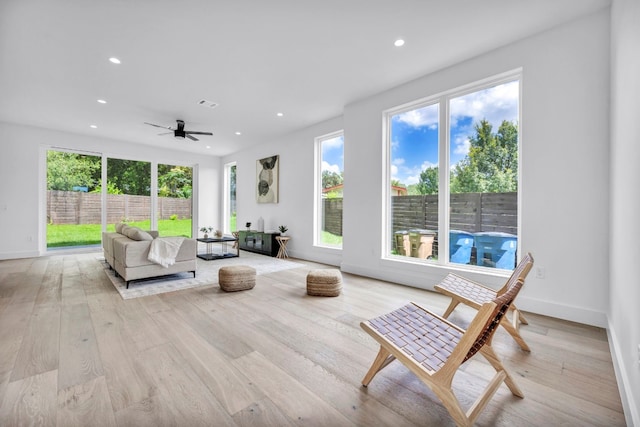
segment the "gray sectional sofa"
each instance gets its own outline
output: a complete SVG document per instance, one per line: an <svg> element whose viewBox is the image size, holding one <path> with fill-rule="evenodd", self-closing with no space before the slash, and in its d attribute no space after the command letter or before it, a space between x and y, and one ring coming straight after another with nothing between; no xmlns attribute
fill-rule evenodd
<svg viewBox="0 0 640 427"><path fill-rule="evenodd" d="M185 239L182 243L175 259L175 263L167 268L148 260L149 250L153 239L158 238L158 231L145 231L136 227L132 227L122 224L118 224L115 232L102 232L102 242L105 259L111 268L124 279L128 288L131 281L153 277L168 275L183 272L192 272L195 278L197 261L196 261L197 243L195 239Z"/></svg>

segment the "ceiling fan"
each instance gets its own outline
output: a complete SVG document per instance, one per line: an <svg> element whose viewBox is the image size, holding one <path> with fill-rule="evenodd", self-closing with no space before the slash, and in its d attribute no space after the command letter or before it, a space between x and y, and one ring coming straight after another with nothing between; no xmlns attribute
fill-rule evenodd
<svg viewBox="0 0 640 427"><path fill-rule="evenodd" d="M145 122L145 124L173 131L174 137L181 139L188 138L194 141L200 141L196 138L192 134L203 135L213 135L213 132L189 131L184 130L185 125L185 121L178 119L176 127L167 126L163 126L151 123ZM169 134L170 132L166 133L162 133L159 135Z"/></svg>

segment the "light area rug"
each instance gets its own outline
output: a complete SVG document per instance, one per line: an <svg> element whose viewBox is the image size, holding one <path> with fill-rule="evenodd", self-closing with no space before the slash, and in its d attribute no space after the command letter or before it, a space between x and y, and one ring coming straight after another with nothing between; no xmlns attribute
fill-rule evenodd
<svg viewBox="0 0 640 427"><path fill-rule="evenodd" d="M103 260L106 274L123 299L130 299L204 286L218 284L218 272L221 267L236 265L247 265L255 268L257 276L305 266L302 264L287 260L245 252L241 252L240 257L208 261L197 258L197 269L195 279L192 273L188 272L131 282L128 290L123 279L115 276L115 271L109 268L108 264Z"/></svg>

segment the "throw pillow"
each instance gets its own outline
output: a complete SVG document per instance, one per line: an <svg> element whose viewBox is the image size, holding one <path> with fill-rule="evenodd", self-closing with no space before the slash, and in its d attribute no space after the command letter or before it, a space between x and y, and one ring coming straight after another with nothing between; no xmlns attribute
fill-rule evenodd
<svg viewBox="0 0 640 427"><path fill-rule="evenodd" d="M117 233L123 234L122 231L123 227L127 224L120 222L115 225L115 229Z"/></svg>
<svg viewBox="0 0 640 427"><path fill-rule="evenodd" d="M129 237L133 240L142 241L149 241L153 240L153 238L150 234L143 230L139 229L134 229L132 233L127 237Z"/></svg>

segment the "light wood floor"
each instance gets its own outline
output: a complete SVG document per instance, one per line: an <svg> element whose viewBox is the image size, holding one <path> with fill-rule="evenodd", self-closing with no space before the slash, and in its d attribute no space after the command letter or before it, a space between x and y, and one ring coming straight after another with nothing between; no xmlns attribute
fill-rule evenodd
<svg viewBox="0 0 640 427"><path fill-rule="evenodd" d="M430 391L397 361L378 374L366 390L359 385L377 352L377 344L359 328L359 321L383 314L411 300L442 313L449 299L434 293L345 274L343 295L335 298L307 297L304 276L318 264L306 263L305 267L258 277L254 290L229 294L219 291L218 285L123 301L107 279L97 253L0 261L0 426L50 425L55 426L199 426L447 426L454 425L443 407ZM625 425L605 330L531 314L521 332L533 351L525 354L504 330L497 331L493 345L517 380L526 398L514 398L503 384L476 423L483 426L606 426ZM474 357L456 376L453 390L469 405L493 373L482 357ZM465 326L475 312L458 308L451 319Z"/></svg>

